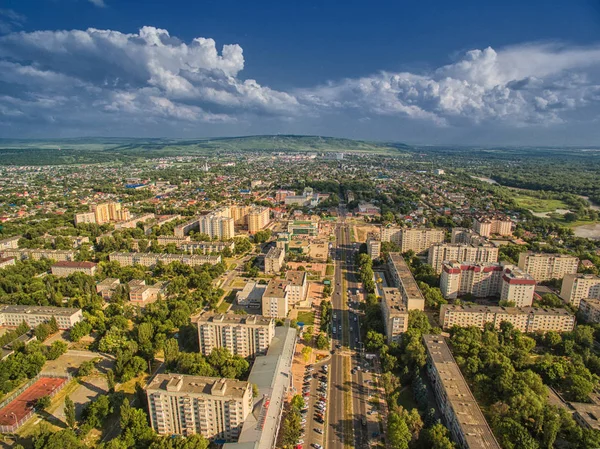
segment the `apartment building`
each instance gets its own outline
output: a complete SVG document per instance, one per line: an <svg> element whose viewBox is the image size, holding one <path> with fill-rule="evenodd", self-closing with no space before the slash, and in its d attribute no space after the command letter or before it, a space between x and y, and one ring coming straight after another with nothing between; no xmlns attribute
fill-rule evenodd
<svg viewBox="0 0 600 449"><path fill-rule="evenodd" d="M420 254L428 250L432 245L443 242L445 237L445 232L443 229L429 228L401 228L388 226L381 229L381 241L390 241L399 245L402 253L413 250L416 254Z"/></svg>
<svg viewBox="0 0 600 449"><path fill-rule="evenodd" d="M115 202L108 202L106 203L94 204L90 206L90 212L75 214L75 225L82 223L94 223L99 225L111 222L120 222L130 220L131 216L129 210L122 207L121 203Z"/></svg>
<svg viewBox="0 0 600 449"><path fill-rule="evenodd" d="M231 354L243 357L254 357L259 354L265 354L274 336L275 330L275 319L256 315L218 314L209 313L192 317L192 322L196 324L198 329L199 344L200 352L206 356L210 355L214 348L227 348Z"/></svg>
<svg viewBox="0 0 600 449"><path fill-rule="evenodd" d="M156 374L146 386L146 390L151 426L160 435L178 435L187 436L199 434L209 439L216 439L228 441L235 441L238 437L245 419L251 413L253 405L252 387L249 382L223 378L216 378L176 374Z"/></svg>
<svg viewBox="0 0 600 449"><path fill-rule="evenodd" d="M17 260L24 260L26 259L39 260L43 258L58 261L73 261L75 258L75 251L65 250L30 249L6 249L1 251L0 252L0 257L13 257Z"/></svg>
<svg viewBox="0 0 600 449"><path fill-rule="evenodd" d="M191 242L191 237L188 235L186 235L181 237L173 236L158 236L157 239L157 243L162 246L167 246L165 245L173 244L177 246L178 247L181 245Z"/></svg>
<svg viewBox="0 0 600 449"><path fill-rule="evenodd" d="M283 267L284 263L285 255L285 250L281 248L276 247L272 247L265 256L264 261L264 270L266 274L275 274L280 272Z"/></svg>
<svg viewBox="0 0 600 449"><path fill-rule="evenodd" d="M121 285L120 280L116 278L107 278L102 281L96 284L96 290L99 295L106 301L110 300L119 286Z"/></svg>
<svg viewBox="0 0 600 449"><path fill-rule="evenodd" d="M567 274L563 279L561 291L560 295L564 301L577 308L580 304L580 300L589 298L596 299L600 299L600 277L590 274L583 274L577 273L575 274Z"/></svg>
<svg viewBox="0 0 600 449"><path fill-rule="evenodd" d="M74 223L76 226L80 224L95 224L96 222L95 212L84 212L82 213L75 214L74 219Z"/></svg>
<svg viewBox="0 0 600 449"><path fill-rule="evenodd" d="M424 298L408 266L400 253L389 253L388 260L388 269L395 286L398 288L401 295L403 304L409 311L414 309L424 311L425 302Z"/></svg>
<svg viewBox="0 0 600 449"><path fill-rule="evenodd" d="M514 301L517 306L523 307L532 305L536 282L529 274L513 266L496 263L460 263L455 261L443 262L440 280L440 289L445 299L453 299L468 294L481 298L495 296L500 296L501 300Z"/></svg>
<svg viewBox="0 0 600 449"><path fill-rule="evenodd" d="M489 240L485 237L483 237L473 230L468 228L457 227L452 229L451 238L451 243L470 244L481 245L489 243Z"/></svg>
<svg viewBox="0 0 600 449"><path fill-rule="evenodd" d="M594 298L585 298L580 300L579 308L579 312L584 320L589 323L600 323L600 299Z"/></svg>
<svg viewBox="0 0 600 449"><path fill-rule="evenodd" d="M200 266L206 264L216 265L222 260L220 255L213 256L207 255L164 254L152 253L127 253L116 252L109 254L109 260L118 262L123 266L128 266L137 264L149 267L156 265L159 261L164 264L168 264L177 261L189 266Z"/></svg>
<svg viewBox="0 0 600 449"><path fill-rule="evenodd" d="M146 285L144 280L133 280L128 283L130 287L129 299L132 304L139 306L143 308L148 304L155 302L159 297L166 294L166 283L159 282L153 285Z"/></svg>
<svg viewBox="0 0 600 449"><path fill-rule="evenodd" d="M512 221L507 216L500 214L493 214L491 215L484 215L475 217L473 223L473 230L483 237L489 237L493 235L504 236L512 236Z"/></svg>
<svg viewBox="0 0 600 449"><path fill-rule="evenodd" d="M18 241L23 237L19 235L20 236L16 236L7 238L0 240L0 252L1 250L10 249L17 249L18 247Z"/></svg>
<svg viewBox="0 0 600 449"><path fill-rule="evenodd" d="M441 274L443 261L473 262L478 263L493 263L498 261L498 247L488 243L477 245L470 243L466 244L460 243L439 243L430 247L428 253L428 264L432 266L437 274Z"/></svg>
<svg viewBox="0 0 600 449"><path fill-rule="evenodd" d="M31 327L35 327L43 323L50 321L53 317L56 319L59 329L65 330L69 329L75 324L83 320L83 315L81 309L74 308L43 306L17 305L0 305L0 326L17 327L25 321Z"/></svg>
<svg viewBox="0 0 600 449"><path fill-rule="evenodd" d="M198 231L199 227L199 218L195 217L181 224L174 227L174 236L178 238L183 238L188 235L192 231Z"/></svg>
<svg viewBox="0 0 600 449"><path fill-rule="evenodd" d="M462 306L445 304L440 307L439 321L443 329L447 330L455 326L464 327L475 326L483 330L485 323L492 323L497 330L502 322L509 322L518 330L528 333L553 331L558 332L569 332L573 330L575 325L575 316L565 309L559 308L509 307L469 305Z"/></svg>
<svg viewBox="0 0 600 449"><path fill-rule="evenodd" d="M401 293L398 288L390 287L386 287L382 289L382 301L381 303L384 326L388 343L393 342L399 342L403 333L407 331L408 325L409 312L405 304Z"/></svg>
<svg viewBox="0 0 600 449"><path fill-rule="evenodd" d="M262 315L266 317L277 318L283 318L287 317L289 310L289 283L287 280L277 279L271 279L262 298Z"/></svg>
<svg viewBox="0 0 600 449"><path fill-rule="evenodd" d="M232 241L219 242L217 241L190 241L178 245L178 248L188 252L188 253L193 254L200 252L203 254L219 253L227 249L233 251L235 247L235 243Z"/></svg>
<svg viewBox="0 0 600 449"><path fill-rule="evenodd" d="M267 207L253 207L248 213L247 218L248 226L248 230L250 234L254 234L259 231L265 228L270 222L270 209Z"/></svg>
<svg viewBox="0 0 600 449"><path fill-rule="evenodd" d="M427 353L427 362L426 367L440 412L443 417L445 425L449 430L452 438L461 449L501 449L492 432L485 418L447 344L443 337L435 335L424 335L423 340Z"/></svg>
<svg viewBox="0 0 600 449"><path fill-rule="evenodd" d="M225 240L233 238L235 234L234 227L234 219L230 207L223 207L211 212L194 218L174 228L174 236L181 238L193 231L206 234L212 239L216 239Z"/></svg>
<svg viewBox="0 0 600 449"><path fill-rule="evenodd" d="M381 255L381 240L375 236L369 236L366 241L367 249L367 253L372 260L378 259Z"/></svg>
<svg viewBox="0 0 600 449"><path fill-rule="evenodd" d="M124 221L115 224L115 229L136 228L138 223L144 223L150 220L155 219L155 213L147 213L134 218L130 218Z"/></svg>
<svg viewBox="0 0 600 449"><path fill-rule="evenodd" d="M563 279L565 275L577 273L579 262L579 258L570 255L549 253L537 253L529 251L520 253L519 257L518 266L523 270L532 275L535 280L539 282L554 279Z"/></svg>
<svg viewBox="0 0 600 449"><path fill-rule="evenodd" d="M289 285L288 290L289 295L288 296L289 304L294 305L300 302L305 300L308 288L307 275L306 271L295 271L291 270L286 272L285 278Z"/></svg>
<svg viewBox="0 0 600 449"><path fill-rule="evenodd" d="M59 261L51 266L51 273L56 276L62 277L66 277L73 273L80 272L90 276L94 276L97 270L97 264L92 262L63 261Z"/></svg>
<svg viewBox="0 0 600 449"><path fill-rule="evenodd" d="M0 269L6 268L7 267L12 266L16 264L16 259L13 257L1 257L0 260Z"/></svg>
<svg viewBox="0 0 600 449"><path fill-rule="evenodd" d="M293 191L287 190L283 190L279 189L281 190L277 190L275 194L275 198L277 202L282 203L284 202L287 196L295 196L295 192Z"/></svg>

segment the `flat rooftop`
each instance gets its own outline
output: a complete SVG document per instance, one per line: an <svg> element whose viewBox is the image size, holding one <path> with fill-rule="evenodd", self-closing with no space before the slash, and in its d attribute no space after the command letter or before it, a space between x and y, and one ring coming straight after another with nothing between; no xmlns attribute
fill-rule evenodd
<svg viewBox="0 0 600 449"><path fill-rule="evenodd" d="M307 273L304 271L295 271L291 270L286 272L286 281L287 281L293 286L300 286L304 285L306 281Z"/></svg>
<svg viewBox="0 0 600 449"><path fill-rule="evenodd" d="M389 257L400 280L401 285L399 286L404 292L408 299L416 299L425 300L408 266L400 253L389 253Z"/></svg>
<svg viewBox="0 0 600 449"><path fill-rule="evenodd" d="M245 315L214 313L208 313L194 316L191 318L193 323L206 323L210 322L237 325L235 324L258 325L270 325L274 320L271 318L265 317L261 315Z"/></svg>
<svg viewBox="0 0 600 449"><path fill-rule="evenodd" d="M172 373L170 374L156 374L150 381L146 387L146 390L151 393L155 392L176 393L195 395L222 396L229 398L242 398L249 387L249 383L245 381L241 381L233 379L186 375Z"/></svg>
<svg viewBox="0 0 600 449"><path fill-rule="evenodd" d="M286 290L289 284L288 280L276 279L271 279L265 291L264 296L268 297L272 297L283 298L285 295Z"/></svg>
<svg viewBox="0 0 600 449"><path fill-rule="evenodd" d="M559 308L523 307L507 307L495 306L473 305L457 305L445 304L441 306L441 310L448 310L457 313L500 313L516 315L523 314L562 316L572 316L572 314L567 310L563 308Z"/></svg>
<svg viewBox="0 0 600 449"><path fill-rule="evenodd" d="M44 315L65 316L71 316L81 310L81 309L76 308L42 306L19 305L4 305L0 307L0 313Z"/></svg>
<svg viewBox="0 0 600 449"><path fill-rule="evenodd" d="M277 259L281 256L282 252L282 248L274 247L272 247L267 253L265 257L266 258L272 258Z"/></svg>
<svg viewBox="0 0 600 449"><path fill-rule="evenodd" d="M492 432L482 412L466 382L444 338L437 335L424 335L423 340L429 357L438 373L442 383L441 388L445 391L448 403L457 419L462 430L467 447L475 449L501 449Z"/></svg>

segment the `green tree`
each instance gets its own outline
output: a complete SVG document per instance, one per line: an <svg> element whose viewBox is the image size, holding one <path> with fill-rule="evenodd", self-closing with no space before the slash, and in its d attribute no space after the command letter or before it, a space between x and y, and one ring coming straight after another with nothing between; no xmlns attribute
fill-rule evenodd
<svg viewBox="0 0 600 449"><path fill-rule="evenodd" d="M76 422L75 407L73 402L68 395L67 395L65 399L64 411L67 425L72 429L74 429L75 428Z"/></svg>
<svg viewBox="0 0 600 449"><path fill-rule="evenodd" d="M51 404L51 399L49 395L45 395L37 399L36 404L36 408L40 410L44 410L48 408Z"/></svg>
<svg viewBox="0 0 600 449"><path fill-rule="evenodd" d="M106 372L106 376L108 389L111 393L115 391L115 387L116 383L114 371L112 369L108 369Z"/></svg>
<svg viewBox="0 0 600 449"><path fill-rule="evenodd" d="M409 449L409 444L412 438L412 435L404 419L398 414L394 412L390 412L388 416L388 440L391 447L395 449Z"/></svg>
<svg viewBox="0 0 600 449"><path fill-rule="evenodd" d="M455 449L456 446L454 444L450 439L448 429L441 424L437 423L428 429L424 430L422 436L423 446L432 449Z"/></svg>

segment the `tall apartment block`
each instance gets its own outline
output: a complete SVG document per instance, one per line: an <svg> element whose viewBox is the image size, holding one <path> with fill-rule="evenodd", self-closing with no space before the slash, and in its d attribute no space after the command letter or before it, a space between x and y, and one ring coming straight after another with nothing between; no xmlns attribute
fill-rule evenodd
<svg viewBox="0 0 600 449"><path fill-rule="evenodd" d="M454 326L465 327L475 326L483 330L485 323L492 323L497 330L502 322L509 322L518 330L528 333L553 331L558 332L569 332L573 330L575 325L575 316L565 309L559 308L509 307L469 305L463 306L445 304L440 307L439 319L443 329L448 330Z"/></svg>
<svg viewBox="0 0 600 449"><path fill-rule="evenodd" d="M490 263L497 262L498 258L498 247L492 244L487 243L476 245L471 243L467 244L455 243L439 243L430 247L428 253L428 264L432 266L437 274L441 274L442 270L442 265L444 261L472 262L479 263Z"/></svg>
<svg viewBox="0 0 600 449"><path fill-rule="evenodd" d="M228 441L236 441L239 436L245 419L251 413L253 406L252 388L249 382L231 379L206 377L175 374L156 374L150 381L146 387L146 391L151 425L156 432L162 435L180 435L187 436L199 434L209 439L218 439Z"/></svg>
<svg viewBox="0 0 600 449"><path fill-rule="evenodd" d="M381 240L386 242L390 241L399 245L402 253L411 250L418 254L425 252L432 245L443 242L445 237L445 232L443 229L429 228L410 228L388 227L381 228Z"/></svg>
<svg viewBox="0 0 600 449"><path fill-rule="evenodd" d="M121 203L115 202L108 202L106 203L94 204L90 206L90 211L86 213L75 214L75 224L86 223L95 223L100 225L104 223L125 221L129 220L131 217L129 210L122 207Z"/></svg>
<svg viewBox="0 0 600 449"><path fill-rule="evenodd" d="M262 298L262 315L266 317L279 318L285 318L289 311L289 282L281 279L271 279L266 289Z"/></svg>
<svg viewBox="0 0 600 449"><path fill-rule="evenodd" d="M381 304L383 317L387 340L389 342L399 342L402 334L408 330L408 323L409 313L399 289L395 288L386 287L382 289L382 300Z"/></svg>
<svg viewBox="0 0 600 449"><path fill-rule="evenodd" d="M267 207L253 207L248 213L247 218L248 226L248 230L250 234L254 234L259 231L265 228L269 224L270 220L270 209Z"/></svg>
<svg viewBox="0 0 600 449"><path fill-rule="evenodd" d="M40 306L18 305L0 305L0 326L17 327L25 321L30 327L34 327L49 321L54 317L56 319L59 329L69 329L75 324L83 320L82 309L62 307Z"/></svg>
<svg viewBox="0 0 600 449"><path fill-rule="evenodd" d="M468 263L459 263L455 261L443 262L440 283L440 289L445 299L453 299L463 295L470 294L476 297L500 296L501 300L513 301L519 307L530 306L532 303L536 282L531 276L516 267L497 263L476 264Z"/></svg>
<svg viewBox="0 0 600 449"><path fill-rule="evenodd" d="M285 278L288 283L288 293L289 303L293 305L303 301L306 297L308 286L307 278L308 278L306 271L300 271L290 270L286 272Z"/></svg>
<svg viewBox="0 0 600 449"><path fill-rule="evenodd" d="M196 217L174 228L174 236L181 238L193 231L206 234L212 239L214 238L224 240L233 238L235 234L234 227L234 218L231 217L231 207L222 207L210 213Z"/></svg>
<svg viewBox="0 0 600 449"><path fill-rule="evenodd" d="M519 256L518 267L533 276L535 280L539 282L554 279L563 279L565 275L577 273L579 262L577 257L568 255L548 253L522 252Z"/></svg>
<svg viewBox="0 0 600 449"><path fill-rule="evenodd" d="M560 295L564 301L575 307L579 307L581 299L591 298L600 299L600 277L590 274L578 274L567 274L563 279L561 291Z"/></svg>
<svg viewBox="0 0 600 449"><path fill-rule="evenodd" d="M600 299L592 298L581 299L579 306L579 312L585 321L591 323L600 323Z"/></svg>
<svg viewBox="0 0 600 449"><path fill-rule="evenodd" d="M432 384L439 410L443 417L445 425L449 430L453 439L461 449L501 449L492 432L485 418L447 344L443 337L435 335L424 335L423 340L427 353L427 360L426 369Z"/></svg>
<svg viewBox="0 0 600 449"><path fill-rule="evenodd" d="M285 256L285 249L277 247L272 247L265 256L264 261L264 270L266 274L272 274L279 273L283 267Z"/></svg>
<svg viewBox="0 0 600 449"><path fill-rule="evenodd" d="M389 253L388 260L388 269L395 286L398 288L404 305L409 310L417 309L418 310L424 310L425 302L424 298L408 266L400 253Z"/></svg>
<svg viewBox="0 0 600 449"><path fill-rule="evenodd" d="M377 259L381 256L381 240L377 236L369 235L366 242L367 248L367 253L372 260Z"/></svg>
<svg viewBox="0 0 600 449"><path fill-rule="evenodd" d="M200 352L206 356L210 354L214 348L227 348L231 354L243 357L254 357L259 354L265 354L274 336L275 328L275 323L274 319L256 315L215 314L209 313L192 317L192 322L196 324L198 329L199 344Z"/></svg>
<svg viewBox="0 0 600 449"><path fill-rule="evenodd" d="M507 216L500 214L494 214L492 215L488 215L475 217L473 224L473 230L483 237L489 237L493 235L504 236L512 236L512 221Z"/></svg>

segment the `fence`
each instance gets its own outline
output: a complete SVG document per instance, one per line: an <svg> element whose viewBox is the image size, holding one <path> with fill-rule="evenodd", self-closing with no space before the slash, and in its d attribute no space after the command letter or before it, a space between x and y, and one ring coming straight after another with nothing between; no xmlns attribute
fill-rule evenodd
<svg viewBox="0 0 600 449"><path fill-rule="evenodd" d="M68 384L71 377L69 374L48 373L40 373L31 379L23 386L13 393L6 399L0 403L0 410L10 403L27 389L37 382L41 377L59 378L63 378L67 380L51 392L48 396L53 397L59 392ZM14 433L34 415L36 411L34 407L23 417L17 421L16 415L12 415L15 417L15 423L9 426L5 425L0 425L0 433L5 434Z"/></svg>

